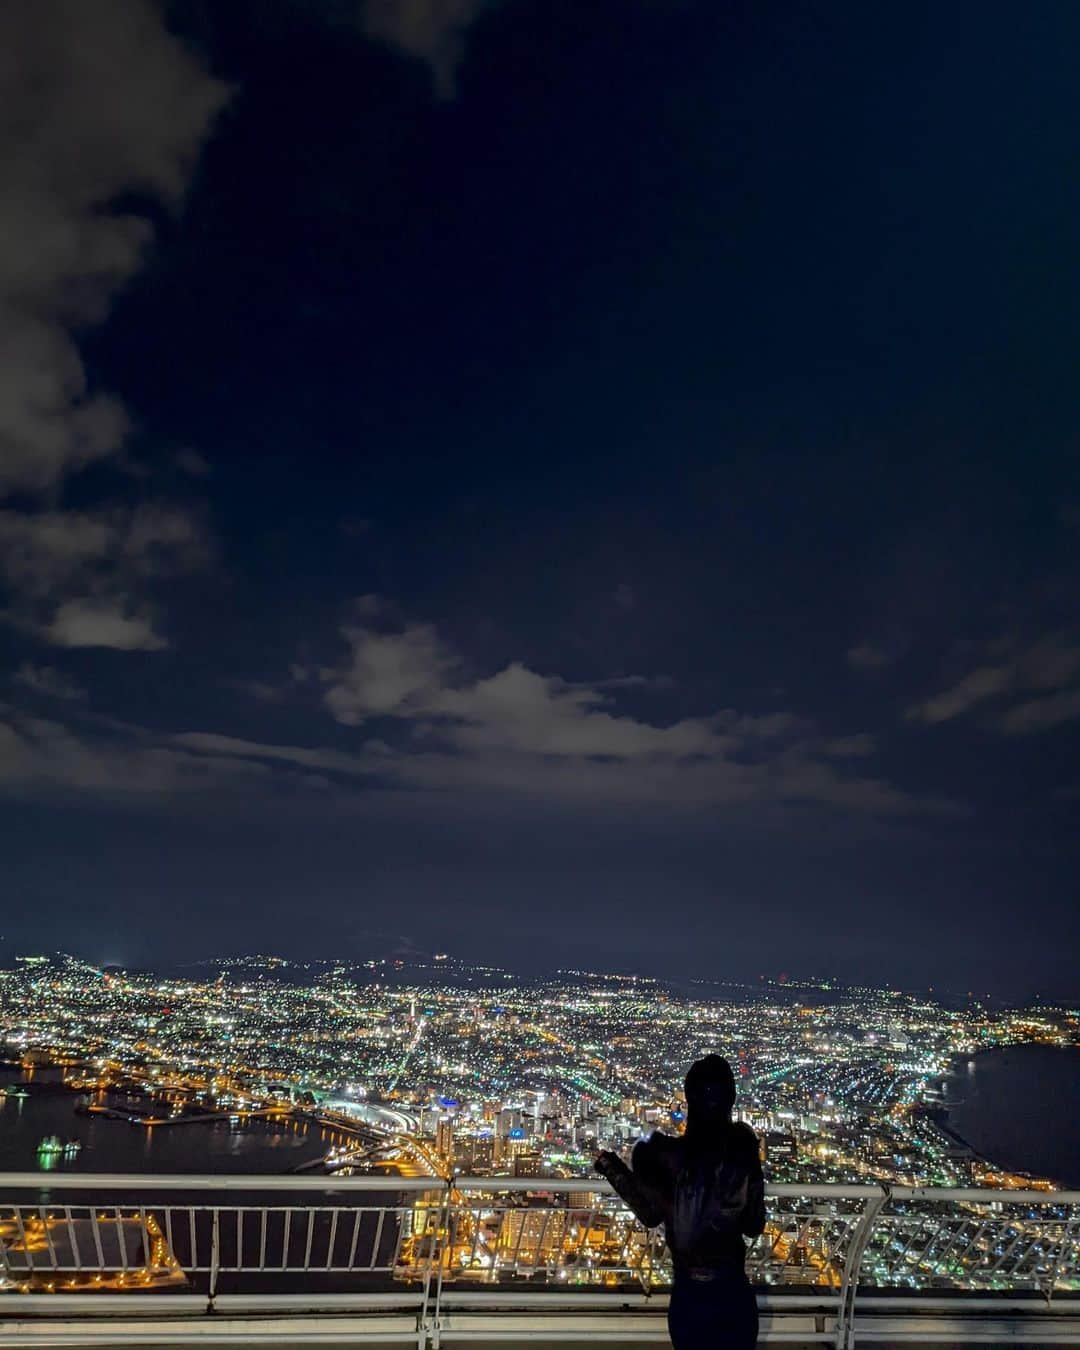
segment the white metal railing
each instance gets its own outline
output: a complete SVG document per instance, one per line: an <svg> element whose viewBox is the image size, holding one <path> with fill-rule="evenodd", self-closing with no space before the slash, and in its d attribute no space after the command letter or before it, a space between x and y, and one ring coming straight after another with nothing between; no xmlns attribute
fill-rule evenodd
<svg viewBox="0 0 1080 1350"><path fill-rule="evenodd" d="M191 1308L193 1295L208 1312L244 1300L265 1309L394 1309L405 1318L418 1346L448 1341L470 1319L513 1308L541 1326L516 1328L518 1339L540 1339L554 1311L628 1310L642 1336L650 1325L660 1340L670 1272L660 1235L638 1225L604 1182L580 1179L251 1176L129 1176L34 1173L0 1174L0 1287L23 1296L0 1308L20 1317L62 1309L83 1318L121 1307ZM792 1184L767 1187L767 1230L748 1250L747 1269L768 1322L799 1316L799 1339L847 1348L882 1331L893 1344L926 1338L928 1314L965 1319L996 1317L1024 1327L1031 1344L1033 1318L1051 1319L1056 1340L1080 1312L1080 1192Z"/></svg>

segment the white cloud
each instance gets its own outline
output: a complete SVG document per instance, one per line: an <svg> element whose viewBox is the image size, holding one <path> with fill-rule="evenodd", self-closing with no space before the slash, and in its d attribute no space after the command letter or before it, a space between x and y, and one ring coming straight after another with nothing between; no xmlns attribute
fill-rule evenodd
<svg viewBox="0 0 1080 1350"><path fill-rule="evenodd" d="M351 663L343 670L324 670L321 676L331 685L325 696L326 704L338 721L356 726L371 717L379 715L406 716L428 705L431 697L438 694L444 678L455 665L455 658L444 649L435 632L429 625L411 624L398 634L384 634L358 624L346 626L342 632L352 651Z"/></svg>
<svg viewBox="0 0 1080 1350"><path fill-rule="evenodd" d="M721 754L733 743L723 732L729 719L724 716L702 719L685 719L668 726L657 726L608 711L608 695L592 688L569 683L557 676L543 676L516 662L490 677L459 688L445 688L429 701L430 717L450 719L439 729L450 743L468 750L506 749L540 755L609 756L626 759L655 754L674 755Z"/></svg>
<svg viewBox="0 0 1080 1350"><path fill-rule="evenodd" d="M398 633L385 633L355 622L341 630L352 653L345 667L324 669L320 675L329 686L324 697L328 708L338 721L355 726L380 715L410 721L422 736L437 734L447 743L464 749L501 748L544 754L635 756L650 753L717 753L724 745L723 729L731 715L709 720L690 719L662 728L609 712L609 695L600 688L570 683L557 676L543 676L516 662L488 677L470 681L456 678L462 664L429 624L408 624Z"/></svg>
<svg viewBox="0 0 1080 1350"><path fill-rule="evenodd" d="M883 781L847 771L846 762L871 756L876 746L868 735L823 738L807 721L784 712L753 716L726 709L661 724L621 713L615 700L620 688L636 687L632 676L595 684L580 684L513 662L490 675L474 677L429 624L406 623L387 633L384 610L369 598L364 614L342 628L350 657L341 665L320 670L326 706L339 721L357 728L377 722L397 724L406 739L377 767L367 757L345 772L379 772L405 785L445 789L491 789L596 801L661 800L682 804L762 801L813 801L879 812L942 810L945 804L920 802Z"/></svg>
<svg viewBox="0 0 1080 1350"><path fill-rule="evenodd" d="M160 650L169 644L155 631L151 617L145 612L127 613L120 601L88 599L69 601L61 604L42 636L56 645L73 648L88 647L102 647L120 650Z"/></svg>
<svg viewBox="0 0 1080 1350"><path fill-rule="evenodd" d="M115 396L91 390L72 333L105 317L113 294L141 267L153 230L147 217L114 206L122 194L137 192L172 205L181 197L200 145L227 92L164 27L158 7L147 0L113 0L101 6L72 0L0 5L0 292L0 490L41 491L55 486L65 475L119 450L129 427L128 415Z"/></svg>
<svg viewBox="0 0 1080 1350"><path fill-rule="evenodd" d="M198 570L210 560L212 549L198 517L174 506L146 503L133 508L113 508L96 512L56 511L19 512L0 509L0 579L9 595L8 619L58 645L153 649L165 645L164 640L154 632L146 593L157 580Z"/></svg>
<svg viewBox="0 0 1080 1350"><path fill-rule="evenodd" d="M105 318L115 293L141 268L153 232L149 215L116 203L138 199L175 207L183 195L199 149L227 91L164 26L160 7L149 0L113 0L102 6L74 0L48 0L44 3L0 5L0 438L0 494L56 494L68 474L119 452L129 429L129 416L115 395L90 388L74 335ZM151 623L145 582L200 565L207 555L203 533L191 515L170 507L147 505L90 512L54 510L0 511L0 578L8 597L2 617L58 645L153 649L165 645Z"/></svg>

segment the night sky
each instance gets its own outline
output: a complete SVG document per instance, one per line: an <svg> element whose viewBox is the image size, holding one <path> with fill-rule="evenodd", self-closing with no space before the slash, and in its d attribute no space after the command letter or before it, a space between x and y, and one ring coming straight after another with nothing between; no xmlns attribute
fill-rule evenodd
<svg viewBox="0 0 1080 1350"><path fill-rule="evenodd" d="M70 949L100 961L150 965L248 951L355 958L434 949L534 972L567 965L748 981L782 972L1019 997L1080 994L1080 376L1080 6L1063 3L696 3L668 0L132 0L16 0L0 10L0 961L31 948Z"/></svg>

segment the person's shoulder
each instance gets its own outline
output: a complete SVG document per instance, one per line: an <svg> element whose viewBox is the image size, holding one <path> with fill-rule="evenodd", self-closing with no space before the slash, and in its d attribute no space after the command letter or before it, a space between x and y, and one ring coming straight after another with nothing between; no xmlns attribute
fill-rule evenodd
<svg viewBox="0 0 1080 1350"><path fill-rule="evenodd" d="M632 1155L635 1166L643 1162L647 1165L658 1166L668 1164L678 1158L682 1146L679 1138L656 1129L647 1139L640 1140L635 1144Z"/></svg>
<svg viewBox="0 0 1080 1350"><path fill-rule="evenodd" d="M734 1155L739 1161L759 1160L759 1144L756 1134L750 1126L740 1121L732 1122L731 1131L731 1142Z"/></svg>
<svg viewBox="0 0 1080 1350"><path fill-rule="evenodd" d="M676 1136L671 1135L659 1130L654 1130L648 1138L639 1140L634 1149L635 1154L638 1150L658 1156L662 1155L667 1156L678 1152L681 1147L681 1140Z"/></svg>

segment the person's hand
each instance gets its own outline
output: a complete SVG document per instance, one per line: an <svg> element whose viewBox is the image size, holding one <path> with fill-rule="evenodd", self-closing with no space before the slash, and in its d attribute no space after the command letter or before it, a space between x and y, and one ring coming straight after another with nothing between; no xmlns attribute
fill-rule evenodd
<svg viewBox="0 0 1080 1350"><path fill-rule="evenodd" d="M595 1170L608 1179L612 1173L618 1173L624 1166L620 1157L612 1151L604 1150L596 1158L594 1164Z"/></svg>

